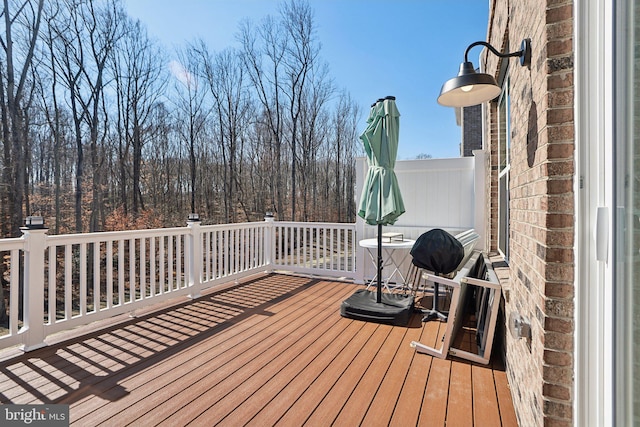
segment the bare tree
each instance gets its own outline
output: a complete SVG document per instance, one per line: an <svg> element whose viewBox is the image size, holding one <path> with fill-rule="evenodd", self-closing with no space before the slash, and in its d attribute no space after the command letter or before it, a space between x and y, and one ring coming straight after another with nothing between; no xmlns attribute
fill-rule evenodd
<svg viewBox="0 0 640 427"><path fill-rule="evenodd" d="M205 102L205 85L197 77L203 75L201 62L197 50L190 46L178 53L179 60L171 63L172 70L175 80L176 97L175 102L178 116L177 120L182 125L177 127L188 151L190 202L191 213L197 211L196 201L197 163L196 163L199 138L203 136L207 118L210 111Z"/></svg>
<svg viewBox="0 0 640 427"><path fill-rule="evenodd" d="M141 187L141 169L143 148L148 139L152 136L149 130L152 111L162 96L166 83L164 56L161 50L149 37L139 21L126 20L124 35L118 42L113 58L118 113L117 118L117 130L118 136L117 153L119 161L118 167L120 180L120 203L127 215L129 194L127 190L128 175L131 175L131 208L134 218L145 207ZM129 150L132 149L131 172L128 167Z"/></svg>
<svg viewBox="0 0 640 427"><path fill-rule="evenodd" d="M199 50L204 66L204 76L213 97L213 108L217 125L217 133L216 138L219 142L223 163L224 220L228 222L237 222L237 205L240 204L245 212L245 217L249 215L242 196L242 187L240 179L240 172L243 156L243 141L242 136L249 123L250 104L245 86L245 70L241 62L237 51L230 49L225 50L213 56L208 51L203 41L199 43Z"/></svg>
<svg viewBox="0 0 640 427"><path fill-rule="evenodd" d="M354 203L353 190L355 183L355 157L364 151L359 144L356 131L361 110L344 90L340 95L331 119L332 138L328 147L334 156L333 162L336 187L333 192L334 196L334 204L336 209L335 218L340 222L354 217L355 212L353 207Z"/></svg>
<svg viewBox="0 0 640 427"><path fill-rule="evenodd" d="M0 61L0 96L3 145L3 160L2 189L2 217L10 221L3 221L3 234L18 235L23 217L23 206L25 187L26 158L25 151L26 146L25 113L28 106L24 103L29 84L28 79L33 62L34 53L38 41L44 0L16 2L4 0L1 14L5 29L0 35L3 57Z"/></svg>
<svg viewBox="0 0 640 427"><path fill-rule="evenodd" d="M85 165L84 160L84 145L86 134L88 134L92 183L91 188L91 206L89 226L90 231L98 229L98 215L101 198L101 176L99 172L103 158L100 154L100 145L106 136L107 129L104 96L107 63L116 42L122 34L122 22L123 12L116 0L107 0L97 5L94 0L65 0L65 14L57 14L57 19L51 22L54 48L57 53L53 56L57 62L56 69L66 90L74 125L74 136L77 150L75 202L75 225L77 233L83 231L83 200Z"/></svg>
<svg viewBox="0 0 640 427"><path fill-rule="evenodd" d="M242 52L241 57L253 87L262 111L257 118L265 124L258 129L268 130L268 137L264 142L269 145L273 153L271 169L275 178L271 184L270 198L274 209L284 215L283 160L283 117L281 81L283 70L283 59L286 51L285 36L281 28L273 17L267 16L258 27L246 20L241 24L239 38L242 45Z"/></svg>
<svg viewBox="0 0 640 427"><path fill-rule="evenodd" d="M232 222L260 218L265 211L277 211L281 219L310 220L353 220L353 160L357 147L357 109L347 95L336 97L328 69L322 61L311 8L306 0L285 0L276 17L267 17L255 25L245 20L239 28L240 49L211 53L203 41L185 47L172 63L173 85L167 85L168 68L164 50L149 38L141 23L130 20L122 10L122 0L3 0L4 29L0 31L0 117L0 228L3 235L16 235L24 215L36 210L56 218L51 233L102 229L120 219L133 220L132 225L140 224L152 209L171 225L182 224L186 209L206 214L208 222Z"/></svg>
<svg viewBox="0 0 640 427"><path fill-rule="evenodd" d="M302 0L292 0L282 5L281 12L283 31L286 35L285 42L285 53L283 62L285 70L283 84L285 89L283 92L288 100L288 118L290 122L289 142L291 149L291 216L292 220L296 220L297 200L297 170L299 162L299 131L301 115L305 106L305 94L309 90L311 75L320 47L315 38L315 33L312 10L307 2Z"/></svg>
<svg viewBox="0 0 640 427"><path fill-rule="evenodd" d="M302 202L302 221L317 220L314 214L318 213L316 206L318 202L325 206L329 206L328 198L318 198L318 190L319 180L317 175L318 165L318 155L321 145L327 143L327 135L329 131L327 127L328 118L327 105L334 91L332 82L327 78L328 68L324 66L318 69L313 68L309 84L302 96L303 101L302 105L300 130L299 134L300 144L300 175Z"/></svg>

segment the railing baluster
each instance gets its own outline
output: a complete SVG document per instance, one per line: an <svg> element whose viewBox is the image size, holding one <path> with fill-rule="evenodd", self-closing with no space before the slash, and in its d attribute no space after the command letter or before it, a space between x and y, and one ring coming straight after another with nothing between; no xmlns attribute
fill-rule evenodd
<svg viewBox="0 0 640 427"><path fill-rule="evenodd" d="M136 238L130 238L129 241L129 258L128 256L129 264L129 302L131 303L135 301L135 263L136 257L135 242Z"/></svg>
<svg viewBox="0 0 640 427"><path fill-rule="evenodd" d="M168 273L167 282L167 291L170 292L173 290L174 276L174 258L173 254L174 248L173 236L168 236L167 241L168 254L167 261L168 270L167 275Z"/></svg>
<svg viewBox="0 0 640 427"><path fill-rule="evenodd" d="M140 241L139 249L140 253L139 258L139 272L140 294L140 299L146 299L146 238L142 237L139 241Z"/></svg>
<svg viewBox="0 0 640 427"><path fill-rule="evenodd" d="M150 277L149 294L150 297L157 295L156 290L156 280L157 282L156 273L156 236L150 238L149 261L149 273Z"/></svg>
<svg viewBox="0 0 640 427"><path fill-rule="evenodd" d="M240 257L238 267L238 272L241 272L246 270L245 265L245 255L246 245L247 247L245 240L245 230L244 228L240 230L239 229L240 235L240 243L238 247L240 253Z"/></svg>
<svg viewBox="0 0 640 427"><path fill-rule="evenodd" d="M159 295L163 295L165 291L165 280L168 281L168 277L165 277L165 265L166 261L165 254L165 236L161 236L159 240L159 246L160 244L159 251Z"/></svg>
<svg viewBox="0 0 640 427"><path fill-rule="evenodd" d="M93 296L94 312L100 311L101 299L101 280L100 275L101 271L100 266L101 244L100 242L94 242L93 245Z"/></svg>
<svg viewBox="0 0 640 427"><path fill-rule="evenodd" d="M48 302L47 300L48 310L46 324L50 325L56 323L56 290L57 280L56 275L57 269L56 246L49 246L48 249Z"/></svg>
<svg viewBox="0 0 640 427"><path fill-rule="evenodd" d="M86 314L87 310L87 257L86 243L80 243L79 254L80 275L79 286L79 315L81 316Z"/></svg>
<svg viewBox="0 0 640 427"><path fill-rule="evenodd" d="M125 303L125 260L124 240L119 238L118 243L118 305L121 306Z"/></svg>
<svg viewBox="0 0 640 427"><path fill-rule="evenodd" d="M238 235L237 230L231 230L231 241L230 250L232 262L230 264L230 274L235 273L238 269L238 255L237 250L238 244L237 246Z"/></svg>
<svg viewBox="0 0 640 427"><path fill-rule="evenodd" d="M14 248L11 253L10 292L10 301L9 305L10 311L10 334L15 336L18 332L19 312L19 267L20 251Z"/></svg>
<svg viewBox="0 0 640 427"><path fill-rule="evenodd" d="M338 271L348 271L345 267L345 257L349 257L349 252L345 250L345 245L346 236L348 231L344 229L337 229L336 234L337 238L333 249L335 252L335 264L334 268Z"/></svg>
<svg viewBox="0 0 640 427"><path fill-rule="evenodd" d="M316 267L321 268L322 263L325 263L327 258L326 259L325 245L326 241L324 237L325 227L321 227L317 229L319 234L316 234L316 245L318 256L318 262L316 263ZM323 268L327 268L326 263ZM322 241L322 244L319 242Z"/></svg>
<svg viewBox="0 0 640 427"><path fill-rule="evenodd" d="M293 227L292 228L292 232L294 236L295 242L295 249L294 256L290 265L300 264L301 243L300 240L300 228L299 226L295 226Z"/></svg>
<svg viewBox="0 0 640 427"><path fill-rule="evenodd" d="M106 260L105 264L106 278L106 309L109 309L113 307L113 250L113 246L114 242L112 240L108 240L105 244L106 244Z"/></svg>
<svg viewBox="0 0 640 427"><path fill-rule="evenodd" d="M206 231L205 236L205 275L204 280L207 281L211 279L211 233Z"/></svg>
<svg viewBox="0 0 640 427"><path fill-rule="evenodd" d="M346 239L343 239L344 235L345 235L344 230L336 230L336 251L338 254L338 262L340 265L339 269L344 270L344 269L343 265L344 261L343 255L346 255L346 251L343 251L343 244L342 242Z"/></svg>
<svg viewBox="0 0 640 427"><path fill-rule="evenodd" d="M72 297L73 299L72 292L72 245L68 243L65 247L65 256L64 260L65 264L65 279L64 300L65 318L66 320L71 319Z"/></svg>
<svg viewBox="0 0 640 427"><path fill-rule="evenodd" d="M308 246L307 239L307 231L308 229L304 226L297 226L298 233L298 237L300 240L300 246L301 250L299 256L300 254L297 265L301 266L306 266L307 258L307 244Z"/></svg>
<svg viewBox="0 0 640 427"><path fill-rule="evenodd" d="M213 230L211 234L212 234L212 257L211 255L212 262L212 278L216 280L219 276L219 253L218 246L219 244L218 239L219 239L217 230Z"/></svg>
<svg viewBox="0 0 640 427"><path fill-rule="evenodd" d="M181 236L176 236L176 289L179 289L183 287L183 279L182 258L182 241Z"/></svg>

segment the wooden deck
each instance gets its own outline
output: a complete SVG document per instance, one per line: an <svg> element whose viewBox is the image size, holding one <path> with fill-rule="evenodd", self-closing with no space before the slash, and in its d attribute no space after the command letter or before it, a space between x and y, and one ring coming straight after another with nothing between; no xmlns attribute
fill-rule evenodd
<svg viewBox="0 0 640 427"><path fill-rule="evenodd" d="M217 425L350 426L416 425L427 426L518 426L505 373L499 366L485 367L458 360L442 360L415 352L408 344L413 340L434 344L438 336L439 321L422 324L419 316L415 316L409 327L395 327L346 319L339 315L339 303L359 287L347 283L285 275L272 274L251 279L237 286L174 305L71 338L24 355L6 356L0 363L0 402L21 404L52 403L70 404L71 424L85 426Z"/></svg>

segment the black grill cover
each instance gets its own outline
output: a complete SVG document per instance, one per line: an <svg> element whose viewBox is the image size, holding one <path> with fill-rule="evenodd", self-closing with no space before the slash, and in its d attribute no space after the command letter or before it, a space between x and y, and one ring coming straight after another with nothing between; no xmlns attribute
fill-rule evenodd
<svg viewBox="0 0 640 427"><path fill-rule="evenodd" d="M435 228L423 234L417 239L410 252L413 258L412 263L417 266L438 274L448 274L454 271L458 266L464 257L464 249L461 243L457 239L447 232L441 229Z"/></svg>

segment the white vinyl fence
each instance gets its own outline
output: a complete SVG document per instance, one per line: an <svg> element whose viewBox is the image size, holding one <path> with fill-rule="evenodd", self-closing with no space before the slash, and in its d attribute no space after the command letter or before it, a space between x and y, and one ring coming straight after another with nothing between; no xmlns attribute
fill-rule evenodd
<svg viewBox="0 0 640 427"><path fill-rule="evenodd" d="M442 159L405 160L397 161L394 169L398 180L406 211L393 225L383 227L383 233L401 233L405 239L415 240L422 234L434 228L441 228L455 235L473 229L479 236L476 249L486 250L485 220L488 210L486 203L486 184L487 159L485 151L476 150L473 157ZM364 249L356 243L357 276L355 282L362 283L371 279L376 273L376 267ZM359 202L368 166L365 158L358 158L356 164L356 207ZM365 224L361 217L356 217L356 231L358 241L376 237L378 227ZM405 262L399 269L408 272L410 257L405 257Z"/></svg>

